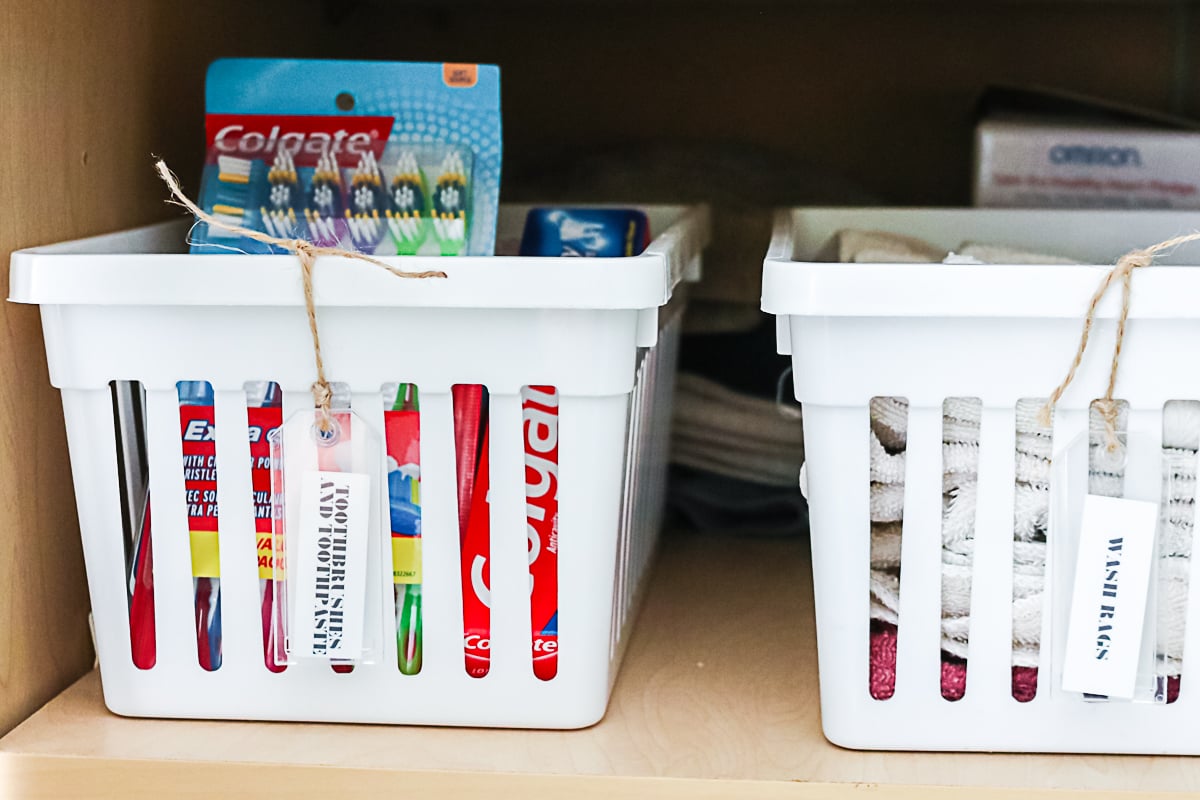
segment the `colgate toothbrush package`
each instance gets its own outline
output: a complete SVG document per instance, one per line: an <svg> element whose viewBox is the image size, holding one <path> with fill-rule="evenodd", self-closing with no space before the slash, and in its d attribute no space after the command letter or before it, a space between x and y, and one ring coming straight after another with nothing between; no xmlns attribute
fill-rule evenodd
<svg viewBox="0 0 1200 800"><path fill-rule="evenodd" d="M206 124L208 151L199 204L220 220L281 238L301 238L320 245L379 255L490 255L494 249L499 187L501 144L498 67L483 65L253 59L228 59L215 62L208 71ZM220 248L250 253L274 252L271 246L200 223L193 233L192 252L213 252Z"/></svg>

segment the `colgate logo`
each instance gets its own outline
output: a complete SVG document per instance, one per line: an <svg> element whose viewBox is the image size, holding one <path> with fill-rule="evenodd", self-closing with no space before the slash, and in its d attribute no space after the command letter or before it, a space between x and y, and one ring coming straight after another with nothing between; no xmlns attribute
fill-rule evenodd
<svg viewBox="0 0 1200 800"><path fill-rule="evenodd" d="M280 150L291 153L298 166L314 166L318 158L326 151L335 156L342 167L353 168L361 156L371 151L379 159L391 133L393 118L385 117L245 115L211 114L206 117L206 132L211 155L268 159Z"/></svg>
<svg viewBox="0 0 1200 800"><path fill-rule="evenodd" d="M464 648L469 651L481 650L486 651L490 650L490 639L481 635L473 633L464 635Z"/></svg>
<svg viewBox="0 0 1200 800"><path fill-rule="evenodd" d="M525 435L526 512L527 516L528 558L531 567L536 563L543 550L543 529L547 533L545 546L548 553L557 553L557 499L558 469L557 458L558 438L557 393L544 387L530 387L524 391L523 411ZM534 575L530 574L530 590L533 591Z"/></svg>

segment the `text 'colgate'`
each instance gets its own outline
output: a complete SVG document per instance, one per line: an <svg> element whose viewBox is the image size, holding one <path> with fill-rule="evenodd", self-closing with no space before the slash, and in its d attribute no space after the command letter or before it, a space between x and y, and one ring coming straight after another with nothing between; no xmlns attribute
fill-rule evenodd
<svg viewBox="0 0 1200 800"><path fill-rule="evenodd" d="M237 114L207 114L206 119L206 135L211 157L228 156L246 158L267 159L279 150L290 152L297 167L315 166L320 156L327 152L334 156L342 168L353 168L362 156L369 152L380 158L391 134L394 118L382 116L253 115Z"/></svg>

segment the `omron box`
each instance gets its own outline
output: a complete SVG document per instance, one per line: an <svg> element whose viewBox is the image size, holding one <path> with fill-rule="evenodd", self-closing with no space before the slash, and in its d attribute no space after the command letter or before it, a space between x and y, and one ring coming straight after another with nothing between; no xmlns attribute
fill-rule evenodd
<svg viewBox="0 0 1200 800"><path fill-rule="evenodd" d="M993 88L985 94L976 128L973 188L973 205L991 207L1159 208L1200 208L1200 128L1193 122L1058 93Z"/></svg>

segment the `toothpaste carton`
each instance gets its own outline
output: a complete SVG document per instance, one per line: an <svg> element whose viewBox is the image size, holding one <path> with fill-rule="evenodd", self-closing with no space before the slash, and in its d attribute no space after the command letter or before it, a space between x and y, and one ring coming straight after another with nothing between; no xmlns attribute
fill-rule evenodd
<svg viewBox="0 0 1200 800"><path fill-rule="evenodd" d="M521 243L520 256L558 256L611 257L632 256L641 253L649 244L649 223L645 213L635 209L597 208L589 209L535 208L528 213Z"/></svg>

